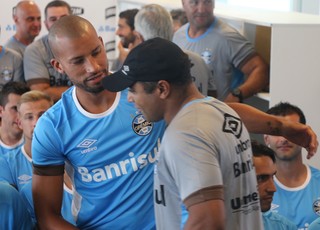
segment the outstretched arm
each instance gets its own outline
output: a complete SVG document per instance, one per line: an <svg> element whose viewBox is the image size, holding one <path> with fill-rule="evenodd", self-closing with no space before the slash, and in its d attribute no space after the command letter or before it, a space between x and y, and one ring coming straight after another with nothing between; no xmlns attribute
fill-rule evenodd
<svg viewBox="0 0 320 230"><path fill-rule="evenodd" d="M263 134L275 135L284 137L290 141L301 146L305 148L308 152L307 158L310 159L316 152L318 147L318 143L317 136L310 126L306 125L296 122L289 121L283 118L265 113L251 106L243 104L237 103L228 103L228 105L236 111L239 115L246 126L249 132Z"/></svg>
<svg viewBox="0 0 320 230"><path fill-rule="evenodd" d="M77 229L77 228L63 219L61 215L61 209L63 193L63 175L55 176L45 176L41 175L33 174L32 185L33 198L34 202L34 206L38 224L39 229L67 229L65 230Z"/></svg>

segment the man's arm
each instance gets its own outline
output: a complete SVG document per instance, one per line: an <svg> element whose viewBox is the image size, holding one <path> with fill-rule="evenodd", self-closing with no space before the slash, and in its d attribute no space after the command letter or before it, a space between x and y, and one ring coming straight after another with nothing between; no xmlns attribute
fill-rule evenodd
<svg viewBox="0 0 320 230"><path fill-rule="evenodd" d="M255 55L249 59L242 65L241 70L247 78L245 82L240 86L238 87L240 90L243 98L247 98L261 91L268 86L269 80L269 68L267 64L259 54ZM239 98L233 96L231 92L224 101L229 102L239 102Z"/></svg>
<svg viewBox="0 0 320 230"><path fill-rule="evenodd" d="M228 105L234 109L239 115L246 126L249 132L263 134L275 135L284 137L290 141L301 146L305 148L308 152L307 159L311 158L316 152L318 147L318 143L317 136L310 126L306 125L296 122L292 122L280 117L268 114L261 111L251 106L243 104L237 103L228 103Z"/></svg>
<svg viewBox="0 0 320 230"><path fill-rule="evenodd" d="M28 86L29 85L31 90L37 90L42 91L49 95L53 100L54 102L58 101L61 97L62 93L66 91L69 87L65 86L53 87L48 83L42 82L36 83L32 83L28 82Z"/></svg>
<svg viewBox="0 0 320 230"><path fill-rule="evenodd" d="M35 211L37 219L39 229L66 229L64 230L73 229L78 229L66 221L62 218L61 213L61 209L63 194L63 174L58 176L45 176L33 174L32 185L32 189L34 204Z"/></svg>
<svg viewBox="0 0 320 230"><path fill-rule="evenodd" d="M215 200L211 200L203 202L190 206L188 209L189 214L188 219L184 227L185 230L193 229L197 229L206 230L204 229L216 230L225 229L225 214L224 201L222 200L217 199Z"/></svg>

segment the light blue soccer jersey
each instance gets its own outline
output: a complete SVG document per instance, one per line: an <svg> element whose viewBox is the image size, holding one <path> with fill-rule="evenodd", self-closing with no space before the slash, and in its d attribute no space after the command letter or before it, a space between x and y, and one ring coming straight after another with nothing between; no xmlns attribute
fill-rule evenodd
<svg viewBox="0 0 320 230"><path fill-rule="evenodd" d="M24 146L21 147L16 149L12 151L10 151L3 155L0 159L0 169L1 167L0 181L5 181L17 187L18 191L20 191L23 186L32 180L32 168L31 159L27 154L24 149Z"/></svg>
<svg viewBox="0 0 320 230"><path fill-rule="evenodd" d="M16 144L12 146L9 146L4 143L0 140L0 155L3 155L8 152L19 148L20 147L24 144L24 138L20 138L22 139Z"/></svg>
<svg viewBox="0 0 320 230"><path fill-rule="evenodd" d="M118 93L113 105L106 111L100 114L90 114L81 107L76 97L76 88L71 87L54 106L49 109L39 120L35 129L32 147L34 165L62 165L67 161L74 169L71 178L75 187L73 209L77 225L82 229L155 229L153 203L153 167L165 126L164 122L151 123L146 121L133 104L127 101L127 90Z"/></svg>
<svg viewBox="0 0 320 230"><path fill-rule="evenodd" d="M305 183L299 187L293 188L289 188L281 184L275 177L275 183L277 190L274 194L271 210L278 213L283 216L295 223L298 227L298 229L307 229L310 224L320 215L320 172L319 170L309 166L307 166L308 175Z"/></svg>
<svg viewBox="0 0 320 230"><path fill-rule="evenodd" d="M267 211L267 212L262 213L264 228L264 230L296 230L298 229L296 225L283 216L271 211Z"/></svg>
<svg viewBox="0 0 320 230"><path fill-rule="evenodd" d="M16 229L23 230L30 230L34 229L34 225L33 225L31 217L18 191L10 185L8 183L4 183L0 182L0 223L1 229L16 230Z"/></svg>
<svg viewBox="0 0 320 230"><path fill-rule="evenodd" d="M64 185L63 200L61 210L61 214L65 220L66 220L72 224L75 225L74 219L72 215L71 209L72 197L72 190L71 190ZM28 210L30 213L34 223L36 223L36 219L34 209L32 194L32 183L30 180L30 182L23 186L21 190L20 189L20 193L24 201L27 206Z"/></svg>

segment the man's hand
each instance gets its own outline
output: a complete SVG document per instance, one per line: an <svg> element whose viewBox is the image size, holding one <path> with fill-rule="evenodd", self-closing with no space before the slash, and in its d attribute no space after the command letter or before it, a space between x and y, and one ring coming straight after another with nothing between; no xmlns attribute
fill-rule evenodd
<svg viewBox="0 0 320 230"><path fill-rule="evenodd" d="M308 152L307 159L309 159L313 156L314 156L317 151L319 143L318 144L317 136L310 126L302 124L297 122L293 122L283 119L282 122L283 125L281 131L280 135L284 137L290 141L305 148Z"/></svg>

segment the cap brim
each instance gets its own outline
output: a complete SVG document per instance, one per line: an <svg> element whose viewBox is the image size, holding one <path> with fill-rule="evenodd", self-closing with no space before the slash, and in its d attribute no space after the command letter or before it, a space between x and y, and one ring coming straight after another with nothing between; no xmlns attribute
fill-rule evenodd
<svg viewBox="0 0 320 230"><path fill-rule="evenodd" d="M103 78L102 82L104 89L105 89L112 92L116 92L121 91L127 88L133 84L135 82L132 80L128 79L128 77L124 74L123 74L121 70L120 70Z"/></svg>

